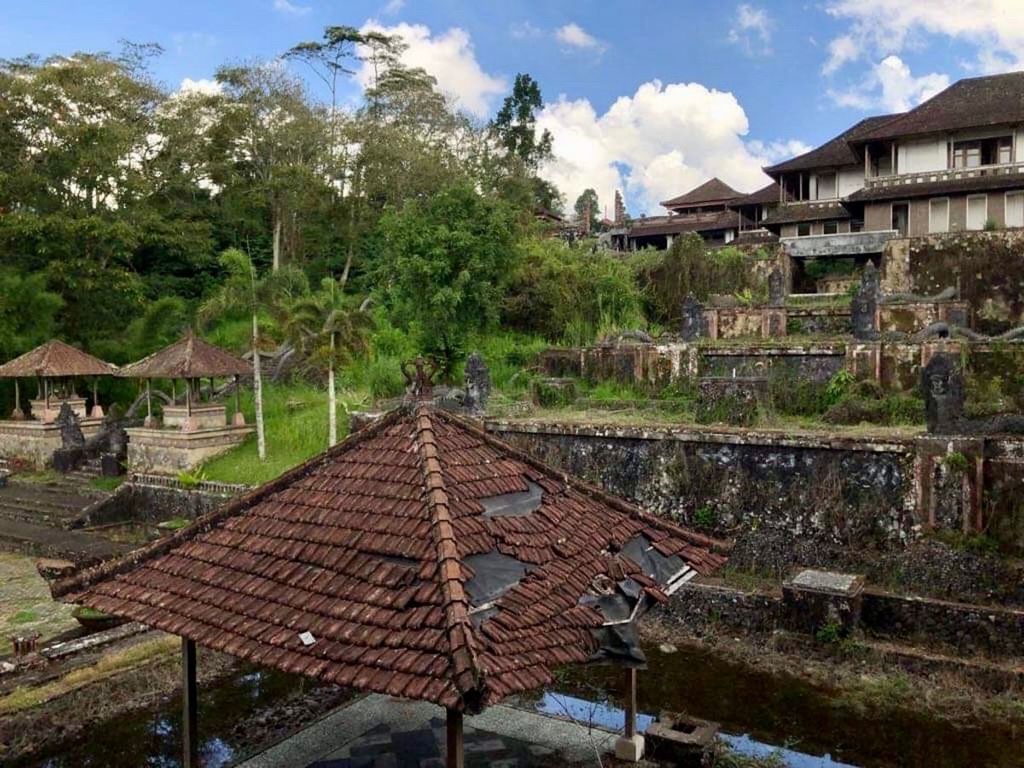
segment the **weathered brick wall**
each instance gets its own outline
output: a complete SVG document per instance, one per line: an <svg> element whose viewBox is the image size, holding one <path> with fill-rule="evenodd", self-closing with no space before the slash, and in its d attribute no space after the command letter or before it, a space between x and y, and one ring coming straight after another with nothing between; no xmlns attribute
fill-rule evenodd
<svg viewBox="0 0 1024 768"><path fill-rule="evenodd" d="M904 441L873 442L827 438L786 436L765 432L704 431L682 428L651 429L510 422L493 422L487 426L501 438L551 464L633 500L645 508L671 518L733 536L753 532L790 540L797 538L811 547L799 556L803 560L816 549L823 562L829 560L829 552L855 547L884 549L898 547L916 537L914 444Z"/></svg>

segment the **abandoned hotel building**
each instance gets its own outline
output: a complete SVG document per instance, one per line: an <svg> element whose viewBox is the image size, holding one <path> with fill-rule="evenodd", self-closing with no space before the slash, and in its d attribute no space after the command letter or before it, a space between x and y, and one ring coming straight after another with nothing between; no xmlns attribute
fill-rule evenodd
<svg viewBox="0 0 1024 768"><path fill-rule="evenodd" d="M616 247L628 250L669 247L676 235L698 233L711 245L777 242L793 261L796 274L802 259L852 257L862 263L869 259L878 266L887 241L961 231L1024 228L1024 72L963 79L908 112L867 118L813 150L764 169L772 182L750 194L742 194L715 177L686 193L662 203L669 215L617 221L610 240Z"/></svg>

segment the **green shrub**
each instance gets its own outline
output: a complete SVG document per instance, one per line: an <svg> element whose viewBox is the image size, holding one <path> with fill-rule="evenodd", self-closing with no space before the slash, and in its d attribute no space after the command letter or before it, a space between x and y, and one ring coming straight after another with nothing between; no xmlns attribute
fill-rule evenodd
<svg viewBox="0 0 1024 768"><path fill-rule="evenodd" d="M815 638L819 643L833 645L839 644L843 637L843 629L841 624L834 619L830 619L821 626L815 634Z"/></svg>
<svg viewBox="0 0 1024 768"><path fill-rule="evenodd" d="M695 527L704 530L712 530L717 526L718 520L718 513L710 504L704 504L695 511L693 517L693 523Z"/></svg>

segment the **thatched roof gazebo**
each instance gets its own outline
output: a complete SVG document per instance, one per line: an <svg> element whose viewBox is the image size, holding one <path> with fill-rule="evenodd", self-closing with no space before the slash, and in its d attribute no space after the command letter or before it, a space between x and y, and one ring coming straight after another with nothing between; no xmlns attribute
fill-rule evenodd
<svg viewBox="0 0 1024 768"><path fill-rule="evenodd" d="M44 421L49 410L49 403L53 380L77 377L93 377L93 415L103 417L97 401L95 381L97 377L115 375L117 367L59 340L53 339L0 366L0 378L15 379L15 408L12 416L16 421L25 418L20 403L19 378L36 378L39 382L38 400L44 403Z"/></svg>
<svg viewBox="0 0 1024 768"><path fill-rule="evenodd" d="M628 667L631 692L626 735L634 737L636 665L643 663L632 621L653 602L661 601L694 575L710 573L725 562L718 543L654 516L520 453L470 422L427 404L409 403L321 455L203 517L190 526L129 555L53 582L53 596L182 636L185 671L185 766L197 766L195 644L253 662L359 690L433 702L448 710L448 766L462 766L462 718L516 693L551 684L556 666L600 659L621 661Z"/></svg>
<svg viewBox="0 0 1024 768"><path fill-rule="evenodd" d="M151 380L156 379L169 379L173 382L178 379L186 381L186 419L191 419L194 399L197 395L198 381L205 378L212 380L216 378L233 378L236 382L236 413L239 413L237 380L239 376L253 374L252 364L201 339L190 329L176 342L136 362L122 367L118 373L120 377L146 379L147 395L147 424L152 424Z"/></svg>

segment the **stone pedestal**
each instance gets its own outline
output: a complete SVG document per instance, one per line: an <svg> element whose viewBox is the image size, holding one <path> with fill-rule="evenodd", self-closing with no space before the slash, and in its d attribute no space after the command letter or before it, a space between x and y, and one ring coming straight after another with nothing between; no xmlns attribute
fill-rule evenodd
<svg viewBox="0 0 1024 768"><path fill-rule="evenodd" d="M180 472L190 470L211 458L226 452L237 446L255 430L250 427L222 426L216 429L201 429L187 432L179 429L163 429L135 428L126 430L128 437L128 470L136 472L175 475Z"/></svg>
<svg viewBox="0 0 1024 768"><path fill-rule="evenodd" d="M46 399L35 399L29 401L32 415L35 419L45 423L51 423L55 421L63 404L67 403L75 415L80 419L85 419L89 417L85 398L75 397L60 399L52 396L48 401L48 408Z"/></svg>
<svg viewBox="0 0 1024 768"><path fill-rule="evenodd" d="M648 727L645 736L647 740L649 756L659 762L663 761L680 768L701 768L704 764L704 758L713 745L719 730L717 723L687 716L662 712L656 721Z"/></svg>
<svg viewBox="0 0 1024 768"><path fill-rule="evenodd" d="M536 405L542 407L559 407L571 405L576 399L575 381L571 379L547 378L534 381L531 387L532 402Z"/></svg>
<svg viewBox="0 0 1024 768"><path fill-rule="evenodd" d="M614 751L615 757L619 760L629 762L638 762L643 758L645 741L643 735L637 734L631 737L621 736L616 739Z"/></svg>
<svg viewBox="0 0 1024 768"><path fill-rule="evenodd" d="M827 628L833 628L837 636L846 636L859 625L864 585L864 576L808 569L801 572L783 585L783 619L785 628L791 631L814 635Z"/></svg>
<svg viewBox="0 0 1024 768"><path fill-rule="evenodd" d="M165 406L163 410L163 428L178 428L184 431L193 431L205 429L214 429L224 427L227 423L226 407L222 404L192 405L190 419L187 406Z"/></svg>
<svg viewBox="0 0 1024 768"><path fill-rule="evenodd" d="M246 426L246 420L243 412L237 411L233 416L232 425L236 427L242 427Z"/></svg>
<svg viewBox="0 0 1024 768"><path fill-rule="evenodd" d="M41 470L49 465L55 452L63 448L63 443L60 428L56 423L45 423L35 419L20 421L0 421L0 458L17 459L25 462L35 469ZM94 419L83 419L79 423L82 433L86 439L94 436L103 428L102 420Z"/></svg>

